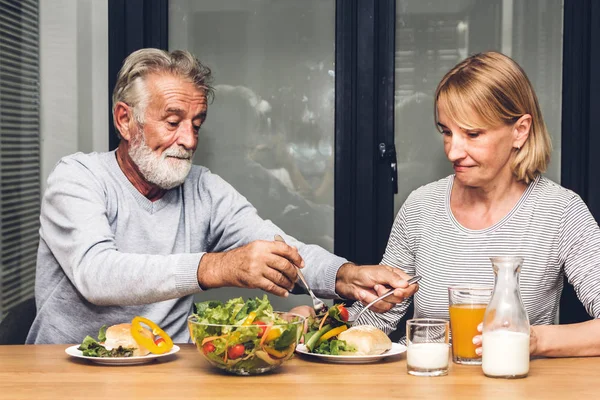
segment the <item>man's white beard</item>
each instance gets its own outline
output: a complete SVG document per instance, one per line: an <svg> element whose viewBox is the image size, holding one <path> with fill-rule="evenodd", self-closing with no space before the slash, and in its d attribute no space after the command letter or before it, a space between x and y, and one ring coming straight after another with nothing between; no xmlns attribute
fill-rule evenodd
<svg viewBox="0 0 600 400"><path fill-rule="evenodd" d="M128 153L131 158L138 168L146 181L163 189L168 190L176 187L182 184L191 170L193 151L188 150L181 146L174 144L166 150L160 155L155 154L145 141L144 130L140 127L138 134L132 137L130 144Z"/></svg>

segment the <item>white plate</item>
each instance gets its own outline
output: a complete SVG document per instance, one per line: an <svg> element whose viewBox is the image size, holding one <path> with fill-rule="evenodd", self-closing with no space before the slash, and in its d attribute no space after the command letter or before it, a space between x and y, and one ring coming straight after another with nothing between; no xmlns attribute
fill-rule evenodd
<svg viewBox="0 0 600 400"><path fill-rule="evenodd" d="M145 356L121 357L94 357L84 356L80 350L78 350L79 345L75 345L67 348L65 352L70 356L91 361L98 364L109 365L131 365L147 363L159 358L166 357L177 353L180 349L180 347L176 345L167 353L163 354L153 354L151 353Z"/></svg>
<svg viewBox="0 0 600 400"><path fill-rule="evenodd" d="M329 355L310 353L304 344L299 344L296 349L297 352L303 355L314 357L324 361L336 363L358 364L374 362L381 360L388 357L404 353L406 350L406 346L398 343L392 343L392 348L383 354L377 355L367 355L363 356L355 355Z"/></svg>

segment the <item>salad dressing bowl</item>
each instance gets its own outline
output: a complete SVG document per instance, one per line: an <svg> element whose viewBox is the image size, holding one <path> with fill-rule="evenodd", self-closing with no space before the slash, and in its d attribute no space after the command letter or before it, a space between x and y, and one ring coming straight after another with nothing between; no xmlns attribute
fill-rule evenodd
<svg viewBox="0 0 600 400"><path fill-rule="evenodd" d="M219 302L209 302L221 304L211 308L207 308L188 317L188 325L192 341L202 356L212 365L231 374L242 375L257 375L276 369L293 356L294 352L303 332L305 318L299 315L285 312L279 312L259 306L255 311L247 311L252 308L245 305L240 299L233 299L238 300L238 304L231 304L232 300L224 304ZM212 323L220 319L228 319L230 323Z"/></svg>

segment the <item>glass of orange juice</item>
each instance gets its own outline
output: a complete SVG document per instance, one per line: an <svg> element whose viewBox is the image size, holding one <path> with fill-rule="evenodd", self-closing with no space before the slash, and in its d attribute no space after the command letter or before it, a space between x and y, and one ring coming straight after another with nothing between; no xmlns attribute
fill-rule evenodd
<svg viewBox="0 0 600 400"><path fill-rule="evenodd" d="M484 313L493 291L493 286L463 286L448 286L450 323L452 342L453 362L460 364L480 365L482 362L482 358L476 354L476 347L473 343L473 337L480 334L477 329L478 325L483 322Z"/></svg>

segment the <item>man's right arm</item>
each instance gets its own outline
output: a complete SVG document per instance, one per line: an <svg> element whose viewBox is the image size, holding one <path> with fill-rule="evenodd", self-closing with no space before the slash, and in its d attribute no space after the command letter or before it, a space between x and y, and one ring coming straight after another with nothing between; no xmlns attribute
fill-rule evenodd
<svg viewBox="0 0 600 400"><path fill-rule="evenodd" d="M42 201L40 234L63 271L81 294L90 302L97 305L125 305L146 304L185 296L200 291L197 279L197 270L203 253L152 255L121 252L118 247L108 219L106 187L89 166L85 166L76 159L68 156L59 163L48 179L48 186Z"/></svg>

